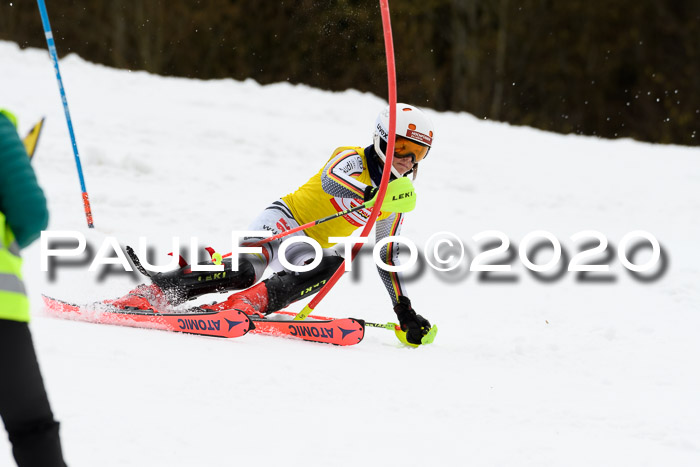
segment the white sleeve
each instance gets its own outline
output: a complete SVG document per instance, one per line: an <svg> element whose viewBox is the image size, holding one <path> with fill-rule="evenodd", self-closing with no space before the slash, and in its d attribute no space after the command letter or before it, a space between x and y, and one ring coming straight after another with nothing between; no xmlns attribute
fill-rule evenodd
<svg viewBox="0 0 700 467"><path fill-rule="evenodd" d="M406 296L406 290L400 273L386 271L378 267L379 274L390 296L393 305L397 305L399 296ZM399 236L401 227L405 214L395 213L385 219L376 222L376 241L378 242L382 239L391 236ZM380 258L386 265L395 266L401 265L398 259L399 251L399 243L389 242L380 251Z"/></svg>
<svg viewBox="0 0 700 467"><path fill-rule="evenodd" d="M362 158L358 153L352 150L348 150L341 153L330 161L324 168L321 175L322 187L325 192L333 196L343 198L356 198L363 199L365 190L367 186L353 177L362 174L364 170Z"/></svg>

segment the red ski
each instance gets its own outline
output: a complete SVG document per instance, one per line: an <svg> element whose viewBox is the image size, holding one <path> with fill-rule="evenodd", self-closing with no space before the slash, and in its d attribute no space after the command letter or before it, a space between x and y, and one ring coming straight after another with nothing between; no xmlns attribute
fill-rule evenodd
<svg viewBox="0 0 700 467"><path fill-rule="evenodd" d="M365 328L364 321L351 318L331 319L316 320L310 319L305 321L283 320L253 317L255 328L251 332L259 334L296 338L309 341L333 344L341 346L355 345L363 340Z"/></svg>
<svg viewBox="0 0 700 467"><path fill-rule="evenodd" d="M206 305L201 305L201 308L214 311L243 308L249 313L254 325L252 333L283 337L295 338L309 341L332 344L342 346L355 345L363 340L365 328L364 320L349 318L333 318L317 316L310 316L304 321L295 321L290 318L297 314L285 311L278 311L266 316L255 313L255 307L245 304L246 302L240 299L241 293L229 295L226 300ZM289 316L289 318L283 319L274 318L275 315Z"/></svg>
<svg viewBox="0 0 700 467"><path fill-rule="evenodd" d="M333 319L324 317L312 316L306 321L293 321L291 317L296 313L281 311L276 314L290 316L289 319L276 319L248 315L238 309L226 307L224 302L174 311L163 311L143 300L138 306L124 306L124 298L134 299L128 295L121 299L95 303L81 306L44 296L45 309L49 315L61 318L98 323L172 331L200 335L231 338L242 336L249 332L266 335L294 338L309 341L345 346L356 344L363 340L365 328L364 321L350 318Z"/></svg>
<svg viewBox="0 0 700 467"><path fill-rule="evenodd" d="M147 309L122 309L108 303L96 303L85 306L80 306L64 302L47 296L43 297L47 313L57 317L97 323L154 329L209 336L231 338L243 336L251 330L254 326L250 317L241 311L233 309L218 311L205 310L199 307L195 307L180 311L159 311L153 308Z"/></svg>

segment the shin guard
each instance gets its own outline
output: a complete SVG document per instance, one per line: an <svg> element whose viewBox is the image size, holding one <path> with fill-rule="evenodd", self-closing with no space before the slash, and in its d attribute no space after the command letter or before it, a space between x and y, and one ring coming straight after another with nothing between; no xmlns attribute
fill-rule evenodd
<svg viewBox="0 0 700 467"><path fill-rule="evenodd" d="M269 313L280 310L297 301L315 294L332 276L335 272L342 264L344 260L339 256L325 256L317 267L310 271L299 273L283 272L275 274L269 278L262 282L266 287L268 298L265 313Z"/></svg>

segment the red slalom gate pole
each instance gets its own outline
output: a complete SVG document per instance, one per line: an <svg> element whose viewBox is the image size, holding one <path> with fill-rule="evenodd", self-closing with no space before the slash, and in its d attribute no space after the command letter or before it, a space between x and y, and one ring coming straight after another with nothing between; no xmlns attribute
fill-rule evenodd
<svg viewBox="0 0 700 467"><path fill-rule="evenodd" d="M380 0L380 5L384 37L387 67L389 103L390 112L388 141L384 169L377 195L377 200L370 216L361 234L362 237L368 237L380 212L390 177L394 154L396 126L396 107L397 103L396 76L393 41L388 0ZM295 316L293 320L304 320L316 307L334 286L345 271L345 262L344 262L314 298ZM363 245L358 243L353 248L351 257L345 261L352 261Z"/></svg>

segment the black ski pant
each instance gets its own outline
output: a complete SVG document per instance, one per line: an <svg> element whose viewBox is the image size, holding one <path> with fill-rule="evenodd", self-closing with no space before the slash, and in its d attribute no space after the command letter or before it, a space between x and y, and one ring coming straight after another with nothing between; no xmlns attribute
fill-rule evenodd
<svg viewBox="0 0 700 467"><path fill-rule="evenodd" d="M28 323L0 319L0 413L13 447L13 454L18 467L65 467L59 435L59 423L55 421L49 403L36 357Z"/></svg>

